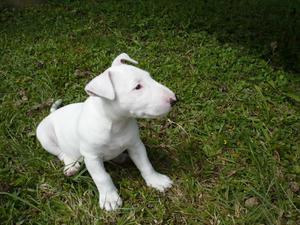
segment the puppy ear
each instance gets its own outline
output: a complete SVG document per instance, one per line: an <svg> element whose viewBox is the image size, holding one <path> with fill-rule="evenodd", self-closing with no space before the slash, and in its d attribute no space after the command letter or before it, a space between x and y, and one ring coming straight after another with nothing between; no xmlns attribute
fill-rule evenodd
<svg viewBox="0 0 300 225"><path fill-rule="evenodd" d="M112 66L121 65L121 64L125 64L126 61L130 62L134 64L138 64L138 62L130 58L126 53L123 53L121 54L115 58L113 62L112 61Z"/></svg>
<svg viewBox="0 0 300 225"><path fill-rule="evenodd" d="M115 93L113 85L111 79L111 75L109 71L109 70L104 71L104 72L93 79L85 86L85 90L88 95L92 96L96 96L105 98L110 100L114 100L115 98Z"/></svg>

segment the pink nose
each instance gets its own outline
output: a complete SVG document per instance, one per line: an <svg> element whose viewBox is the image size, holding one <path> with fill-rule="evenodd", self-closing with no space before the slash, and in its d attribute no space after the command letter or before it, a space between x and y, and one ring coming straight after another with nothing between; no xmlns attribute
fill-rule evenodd
<svg viewBox="0 0 300 225"><path fill-rule="evenodd" d="M173 107L177 101L177 97L175 95L175 98L171 98L170 97L169 102L171 106L172 107Z"/></svg>

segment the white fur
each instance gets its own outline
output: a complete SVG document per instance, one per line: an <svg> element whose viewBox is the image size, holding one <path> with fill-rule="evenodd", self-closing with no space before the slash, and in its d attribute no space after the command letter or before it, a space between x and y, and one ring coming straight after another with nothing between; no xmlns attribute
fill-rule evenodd
<svg viewBox="0 0 300 225"><path fill-rule="evenodd" d="M80 167L78 162L84 160L85 164L97 187L100 195L99 203L101 208L107 210L113 210L121 206L122 202L112 181L110 176L105 170L103 162L115 158L127 149L130 157L140 171L148 186L155 188L161 192L172 186L172 181L166 176L155 171L148 159L144 144L140 141L138 126L135 118L153 118L166 115L170 111L172 101L176 100L175 94L166 87L158 83L151 78L148 72L133 66L124 64L125 60L136 64L138 63L123 52L113 62L111 67L107 69L104 73L96 77L86 85L85 90L90 96L84 102L67 105L58 109L49 115L41 122L37 128L37 137L43 147L49 152L55 155L64 162L65 166L64 173L68 176L74 175Z"/></svg>

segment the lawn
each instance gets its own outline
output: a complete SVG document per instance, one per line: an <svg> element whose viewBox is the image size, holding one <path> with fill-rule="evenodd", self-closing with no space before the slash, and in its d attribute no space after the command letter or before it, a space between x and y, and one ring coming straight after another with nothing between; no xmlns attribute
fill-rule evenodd
<svg viewBox="0 0 300 225"><path fill-rule="evenodd" d="M51 1L47 3L15 8L2 3L0 11L0 224L250 224L300 224L300 86L299 1L268 0L264 1L205 0L197 1L155 1ZM147 187L135 166L130 162L123 165L116 165L110 162L105 165L114 181L124 202L123 208L115 212L107 213L99 209L97 189L84 166L75 177L65 177L62 172L63 166L57 159L42 149L35 136L36 125L48 114L52 101L62 97L64 104L82 101L87 97L83 87L89 80L109 67L113 59L121 52L125 52L138 61L140 67L150 72L155 79L169 87L179 96L180 102L166 118L155 120L139 120L142 139L146 145L150 159L157 170L170 176L174 181L174 186L164 194Z"/></svg>

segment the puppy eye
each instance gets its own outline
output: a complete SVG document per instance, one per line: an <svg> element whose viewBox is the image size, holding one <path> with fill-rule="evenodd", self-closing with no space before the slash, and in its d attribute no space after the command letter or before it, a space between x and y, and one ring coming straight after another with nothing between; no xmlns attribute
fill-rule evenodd
<svg viewBox="0 0 300 225"><path fill-rule="evenodd" d="M142 85L141 84L137 84L135 88L133 89L138 90L142 88Z"/></svg>

